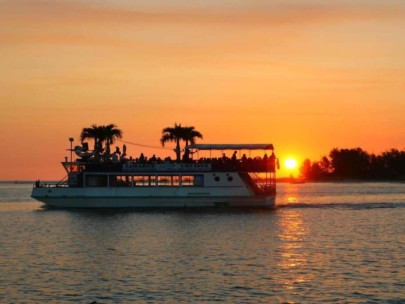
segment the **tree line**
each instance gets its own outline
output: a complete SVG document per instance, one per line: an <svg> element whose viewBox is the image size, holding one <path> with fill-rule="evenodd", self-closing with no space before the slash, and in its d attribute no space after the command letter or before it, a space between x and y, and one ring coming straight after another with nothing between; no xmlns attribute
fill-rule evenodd
<svg viewBox="0 0 405 304"><path fill-rule="evenodd" d="M314 181L341 180L348 179L377 180L405 180L405 150L392 149L377 155L372 153L371 154L360 148L344 149L335 148L330 151L329 156L323 156L320 160L312 162L308 159L304 160L300 169L301 176L307 180Z"/></svg>

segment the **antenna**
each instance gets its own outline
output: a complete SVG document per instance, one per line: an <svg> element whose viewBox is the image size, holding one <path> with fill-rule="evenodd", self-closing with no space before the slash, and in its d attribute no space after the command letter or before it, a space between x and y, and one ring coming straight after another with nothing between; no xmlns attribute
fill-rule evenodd
<svg viewBox="0 0 405 304"><path fill-rule="evenodd" d="M73 155L72 157L73 150L73 146L74 138L72 137L69 138L70 144L70 161L72 164Z"/></svg>

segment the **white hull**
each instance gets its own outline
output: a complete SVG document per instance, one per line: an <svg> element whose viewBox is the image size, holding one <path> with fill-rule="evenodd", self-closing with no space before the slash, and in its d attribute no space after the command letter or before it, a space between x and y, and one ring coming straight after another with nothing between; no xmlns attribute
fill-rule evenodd
<svg viewBox="0 0 405 304"><path fill-rule="evenodd" d="M253 195L243 187L237 187L227 190L220 187L207 189L207 188L180 189L161 188L157 191L150 188L140 189L128 188L130 189L120 188L33 188L32 197L44 203L49 207L72 208L136 208L134 207L147 208L186 207L210 207L219 206L242 207L269 207L271 208L275 206L275 196L257 196Z"/></svg>
<svg viewBox="0 0 405 304"><path fill-rule="evenodd" d="M154 208L207 207L223 206L236 207L266 207L271 208L275 207L275 195L256 195L252 189L245 184L238 174L234 173L209 173L205 175L205 182L204 186L147 186L117 187L33 187L32 197L44 203L49 207L72 208ZM215 181L214 176L220 177L220 181ZM228 177L232 177L229 181Z"/></svg>
<svg viewBox="0 0 405 304"><path fill-rule="evenodd" d="M172 208L195 207L260 207L275 208L275 200L274 196L268 196L266 197L216 197L194 198L175 198L153 197L146 198L134 197L94 198L96 197L88 198L82 197L70 198L66 197L54 198L40 198L36 197L36 199L42 201L47 207L68 208Z"/></svg>

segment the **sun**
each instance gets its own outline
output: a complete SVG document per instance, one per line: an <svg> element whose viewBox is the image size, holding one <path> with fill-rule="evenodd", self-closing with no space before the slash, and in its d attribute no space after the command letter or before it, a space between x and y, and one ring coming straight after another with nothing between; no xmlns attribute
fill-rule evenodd
<svg viewBox="0 0 405 304"><path fill-rule="evenodd" d="M297 165L297 161L296 160L292 158L289 158L285 160L284 164L286 168L291 170L295 169Z"/></svg>

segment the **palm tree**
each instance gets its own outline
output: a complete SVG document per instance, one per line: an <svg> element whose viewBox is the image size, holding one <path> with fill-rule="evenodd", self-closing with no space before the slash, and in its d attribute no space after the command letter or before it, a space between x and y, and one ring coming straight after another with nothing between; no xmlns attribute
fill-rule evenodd
<svg viewBox="0 0 405 304"><path fill-rule="evenodd" d="M122 132L117 126L113 124L98 126L95 123L88 128L83 128L80 137L82 142L87 139L94 140L94 156L96 161L99 160L100 155L103 151L103 143L106 142L106 155L110 155L110 145L113 144L116 139L122 138Z"/></svg>
<svg viewBox="0 0 405 304"><path fill-rule="evenodd" d="M185 161L189 161L190 157L190 152L188 148L186 147L190 144L195 144L196 138L200 138L201 139L203 138L202 134L198 131L195 130L195 127L191 126L192 127L184 127L183 138L182 138L185 142L185 149L183 157L184 162Z"/></svg>
<svg viewBox="0 0 405 304"><path fill-rule="evenodd" d="M94 141L94 151L103 149L102 148L102 143L105 139L104 133L103 126L97 126L96 124L92 124L91 127L87 128L83 128L80 137L82 144L86 139L90 139Z"/></svg>
<svg viewBox="0 0 405 304"><path fill-rule="evenodd" d="M182 139L185 141L185 145L186 147L190 144L195 144L196 138L200 138L201 139L203 138L202 134L198 131L195 130L195 127L191 126L192 127L184 127L184 135Z"/></svg>
<svg viewBox="0 0 405 304"><path fill-rule="evenodd" d="M180 126L182 125L180 124L178 125L175 123L174 127L167 127L162 130L162 136L160 140L162 145L163 146L164 146L166 142L175 142L176 144L175 152L176 154L176 161L180 161L181 157L180 156L181 151L180 146L180 142L183 138L184 134L184 128Z"/></svg>
<svg viewBox="0 0 405 304"><path fill-rule="evenodd" d="M114 143L116 139L118 139L122 138L122 134L123 134L122 130L118 129L116 125L114 124L110 124L106 126L102 126L106 143L106 150L107 154L110 154L110 145Z"/></svg>
<svg viewBox="0 0 405 304"><path fill-rule="evenodd" d="M189 143L194 144L196 138L202 138L202 134L194 129L196 127L182 127L181 124L177 124L175 123L174 127L167 127L162 130L162 134L161 141L163 147L166 142L176 142L176 147L174 151L176 152L176 160L180 162L181 156L181 151L180 144L181 140L184 140L187 146Z"/></svg>

